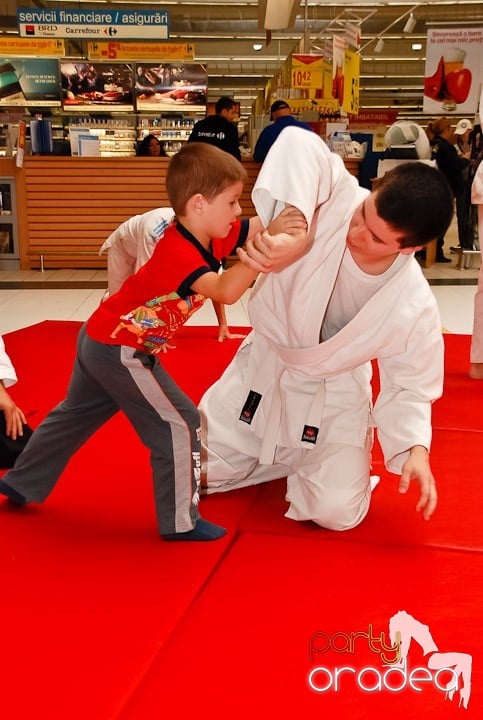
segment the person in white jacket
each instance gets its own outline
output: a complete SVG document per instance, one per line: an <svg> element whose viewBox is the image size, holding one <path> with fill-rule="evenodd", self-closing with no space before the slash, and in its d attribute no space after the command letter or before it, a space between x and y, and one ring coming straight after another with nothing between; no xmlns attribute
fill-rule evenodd
<svg viewBox="0 0 483 720"><path fill-rule="evenodd" d="M27 422L23 412L16 404L11 397L6 388L14 385L17 381L17 376L13 365L5 349L3 338L0 335L0 411L4 413L5 419L5 429L6 435L14 440L23 436L23 425Z"/></svg>
<svg viewBox="0 0 483 720"><path fill-rule="evenodd" d="M310 230L305 254L287 267L257 280L248 307L253 330L221 378L207 391L200 403L205 459L205 492L220 492L287 476L288 517L300 521L311 520L327 529L344 530L359 524L368 512L370 500L370 472L373 431L376 427L388 471L401 475L398 488L404 494L413 479L421 485L417 509L428 520L437 505L436 487L429 460L431 437L431 403L441 395L443 382L443 345L438 307L413 253L448 229L454 209L449 185L438 170L422 163L407 163L386 174L371 193L362 188L320 138L297 128L287 128L272 146L258 176L252 195L257 213L265 226L283 204L293 205L303 213ZM373 407L371 384L372 360L378 361L381 387ZM248 248L247 262L257 262L264 254L258 241Z"/></svg>
<svg viewBox="0 0 483 720"><path fill-rule="evenodd" d="M483 160L479 165L472 183L471 192L471 202L477 206L478 218L478 228L479 246L482 257L478 277L478 285L474 300L474 313L473 330L470 351L470 369L469 374L472 379L483 380Z"/></svg>

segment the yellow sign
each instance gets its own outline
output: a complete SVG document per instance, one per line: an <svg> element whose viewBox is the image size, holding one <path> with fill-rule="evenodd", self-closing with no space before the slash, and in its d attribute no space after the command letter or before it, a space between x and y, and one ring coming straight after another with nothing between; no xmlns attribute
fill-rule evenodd
<svg viewBox="0 0 483 720"><path fill-rule="evenodd" d="M28 38L13 37L11 38L0 38L0 56L5 57L15 56L13 55L44 57L61 57L65 56L64 40L58 39Z"/></svg>
<svg viewBox="0 0 483 720"><path fill-rule="evenodd" d="M168 43L125 41L127 42L88 42L88 56L90 60L117 60L122 61L131 60L190 61L194 59L194 45L190 43Z"/></svg>
<svg viewBox="0 0 483 720"><path fill-rule="evenodd" d="M322 88L322 73L323 57L319 55L292 55L291 82L291 88L318 89Z"/></svg>
<svg viewBox="0 0 483 720"><path fill-rule="evenodd" d="M294 115L297 115L303 112L310 111L317 111L321 117L333 117L339 115L339 102L335 99L309 98L303 99L299 98L295 99L290 98L287 102L289 103Z"/></svg>

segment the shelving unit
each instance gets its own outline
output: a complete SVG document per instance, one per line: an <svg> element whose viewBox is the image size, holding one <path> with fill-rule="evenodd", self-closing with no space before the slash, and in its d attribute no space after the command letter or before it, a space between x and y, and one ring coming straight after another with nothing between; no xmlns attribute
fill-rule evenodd
<svg viewBox="0 0 483 720"><path fill-rule="evenodd" d="M44 118L51 121L53 142L59 144L66 141L65 152L54 152L54 154L69 154L70 129L85 130L86 134L97 135L100 140L100 151L102 157L120 157L135 156L137 143L150 133L156 136L163 144L168 155L174 155L188 139L195 123L205 115L198 113L189 114L175 113L165 114L124 113L100 114L59 112L50 116L44 114ZM6 140L6 132L9 125L15 127L15 123L5 122L5 113L3 125L0 118L0 155L5 154ZM30 127L28 122L35 117L27 112L24 116L27 126L27 142L29 142Z"/></svg>
<svg viewBox="0 0 483 720"><path fill-rule="evenodd" d="M15 182L13 177L0 177L0 270L15 270L19 269L19 253L18 246L16 209L17 205L15 197Z"/></svg>
<svg viewBox="0 0 483 720"><path fill-rule="evenodd" d="M179 151L184 143L188 140L194 125L201 116L176 114L162 116L156 116L138 115L137 137L138 141L143 139L146 135L151 134L155 135L164 145L165 150L168 155L172 155Z"/></svg>
<svg viewBox="0 0 483 720"><path fill-rule="evenodd" d="M132 115L109 117L92 117L88 115L83 117L68 118L68 123L66 127L67 137L70 141L71 130L81 131L84 133L99 137L101 157L126 157L135 155L136 149L136 116ZM72 155L78 154L73 150Z"/></svg>

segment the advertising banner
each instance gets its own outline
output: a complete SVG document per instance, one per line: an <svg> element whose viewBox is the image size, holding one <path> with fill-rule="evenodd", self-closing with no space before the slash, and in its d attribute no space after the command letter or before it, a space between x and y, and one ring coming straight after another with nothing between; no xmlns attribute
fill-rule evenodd
<svg viewBox="0 0 483 720"><path fill-rule="evenodd" d="M205 111L206 106L208 77L206 67L200 64L184 63L141 64L137 62L135 72L135 85L136 103L138 111L177 111L185 109L191 111Z"/></svg>
<svg viewBox="0 0 483 720"><path fill-rule="evenodd" d="M423 112L432 115L440 114L447 115L454 113L472 115L476 111L482 78L483 60L483 28L459 28L434 28L428 31L424 87Z"/></svg>
<svg viewBox="0 0 483 720"><path fill-rule="evenodd" d="M63 61L60 65L62 88L62 100L64 108L71 111L80 110L99 111L103 109L113 109L130 111L134 110L133 99L133 65L117 63L94 63Z"/></svg>
<svg viewBox="0 0 483 720"><path fill-rule="evenodd" d="M24 57L32 56L33 57L63 57L65 54L65 45L63 40L58 39L54 40L48 39L23 38L15 37L0 38L0 56L20 55Z"/></svg>
<svg viewBox="0 0 483 720"><path fill-rule="evenodd" d="M92 60L117 60L121 61L132 60L138 61L149 60L181 61L184 62L193 60L195 51L195 46L190 43L176 43L172 42L166 43L126 41L128 42L88 42L88 57Z"/></svg>
<svg viewBox="0 0 483 720"><path fill-rule="evenodd" d="M0 105L5 106L60 106L61 100L59 69L58 59L28 58L0 58Z"/></svg>

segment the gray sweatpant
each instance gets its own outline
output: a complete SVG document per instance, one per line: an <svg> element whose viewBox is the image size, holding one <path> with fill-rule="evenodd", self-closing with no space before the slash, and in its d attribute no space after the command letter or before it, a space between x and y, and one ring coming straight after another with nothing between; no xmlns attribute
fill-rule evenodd
<svg viewBox="0 0 483 720"><path fill-rule="evenodd" d="M91 435L119 410L123 411L151 453L156 511L160 534L191 531L199 517L198 508L200 469L200 442L199 415L196 407L161 366L157 358L129 347L98 343L87 337L84 326L79 333L76 359L66 398L52 411L35 431L15 465L2 479L29 501L41 502L48 496L71 457L87 440Z"/></svg>

